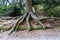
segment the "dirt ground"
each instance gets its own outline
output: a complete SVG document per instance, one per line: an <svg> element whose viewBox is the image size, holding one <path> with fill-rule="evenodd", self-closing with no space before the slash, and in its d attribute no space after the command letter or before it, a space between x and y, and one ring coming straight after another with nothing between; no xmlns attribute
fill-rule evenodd
<svg viewBox="0 0 60 40"><path fill-rule="evenodd" d="M13 34L9 35L8 36L9 31L7 31L0 33L0 40L60 40L60 28L58 27L56 28L43 30L35 30L28 32L27 31L27 30L15 32Z"/></svg>
<svg viewBox="0 0 60 40"><path fill-rule="evenodd" d="M55 27L50 29L42 30L34 30L29 32L26 30L15 32L14 32L10 35L7 34L11 31L9 31L1 32L0 35L0 40L60 40L60 26L59 27ZM13 23L15 22L15 18L14 20L0 20L0 27L2 27L3 25L3 27L7 26L7 27L11 25ZM60 19L59 21L56 21L55 20L56 25L57 23L58 22L59 25L60 23ZM10 25L8 25L9 23ZM33 22L34 24L34 21ZM48 24L48 23L47 22L47 24ZM5 24L5 25L4 26L4 24Z"/></svg>

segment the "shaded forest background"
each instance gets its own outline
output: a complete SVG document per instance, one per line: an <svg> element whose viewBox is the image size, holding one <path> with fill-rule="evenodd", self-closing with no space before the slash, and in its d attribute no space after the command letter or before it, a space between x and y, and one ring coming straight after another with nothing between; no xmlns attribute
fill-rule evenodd
<svg viewBox="0 0 60 40"><path fill-rule="evenodd" d="M35 11L36 15L40 15L49 16L60 17L60 0L32 0L33 2L33 7L32 8L34 13ZM12 17L19 16L25 13L26 7L26 0L20 0L20 3L19 0L0 0L0 17L5 16L11 16Z"/></svg>

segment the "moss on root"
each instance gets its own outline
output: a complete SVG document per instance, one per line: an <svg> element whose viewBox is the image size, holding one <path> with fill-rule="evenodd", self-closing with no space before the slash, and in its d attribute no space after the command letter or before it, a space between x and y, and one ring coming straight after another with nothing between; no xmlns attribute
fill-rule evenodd
<svg viewBox="0 0 60 40"><path fill-rule="evenodd" d="M42 26L38 25L33 25L31 29L32 30L42 30L44 28ZM17 30L18 31L23 30L27 30L28 29L27 26L24 25L20 25ZM7 26L3 26L5 27L0 27L0 31L5 31L10 29L12 27Z"/></svg>
<svg viewBox="0 0 60 40"><path fill-rule="evenodd" d="M31 29L32 30L42 30L44 28L42 26L38 25L33 25ZM27 26L21 25L20 25L17 30L19 31L22 30L27 30L28 29Z"/></svg>

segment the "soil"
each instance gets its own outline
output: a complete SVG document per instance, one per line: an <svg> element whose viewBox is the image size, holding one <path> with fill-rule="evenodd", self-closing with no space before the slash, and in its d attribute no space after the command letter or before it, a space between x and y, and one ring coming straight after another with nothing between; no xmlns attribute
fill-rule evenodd
<svg viewBox="0 0 60 40"><path fill-rule="evenodd" d="M9 31L7 31L0 33L0 40L60 40L60 28L59 27L57 28L50 29L44 30L35 30L28 32L27 31L27 30L22 31L14 32L10 35L8 35Z"/></svg>
<svg viewBox="0 0 60 40"><path fill-rule="evenodd" d="M11 31L9 31L1 32L0 35L0 40L60 40L60 26L56 26L58 27L51 28L53 29L40 30L33 30L29 32L26 30L15 32L14 32L10 35L7 34ZM12 24L17 20L15 19L10 19L12 20L8 19L10 20L0 20L0 27L4 26L8 26L7 25L10 26ZM45 23L44 24L49 26L49 24L53 24L49 22L46 22L45 20L41 22ZM37 24L35 25L39 24L34 20L30 22L32 23L30 24L35 24L33 25ZM60 20L55 20L56 25L59 24L60 25ZM25 22L24 24L26 24ZM8 25L8 24L9 24L10 25ZM51 27L52 26L50 26L50 27Z"/></svg>

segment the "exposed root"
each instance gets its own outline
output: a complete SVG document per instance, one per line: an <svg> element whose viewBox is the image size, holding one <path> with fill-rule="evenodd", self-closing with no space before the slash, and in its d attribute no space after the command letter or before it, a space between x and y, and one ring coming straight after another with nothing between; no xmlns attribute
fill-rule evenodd
<svg viewBox="0 0 60 40"><path fill-rule="evenodd" d="M29 22L30 14L29 14L26 19L26 22L28 26L28 33L31 29L30 24Z"/></svg>
<svg viewBox="0 0 60 40"><path fill-rule="evenodd" d="M37 21L39 24L43 26L43 28L45 29L45 27L42 22L39 21L40 19L38 19L38 17L33 12L29 12L28 14L27 13L20 17L20 18L17 19L16 23L13 25L12 29L10 30L9 36L13 31L16 31L22 21L23 22L23 20L25 20L25 18L26 18L26 22L28 26L28 31L30 31L31 30L30 23L29 23L30 16ZM27 17L27 18L26 17Z"/></svg>
<svg viewBox="0 0 60 40"><path fill-rule="evenodd" d="M32 18L34 19L38 19L38 17L32 12L30 12Z"/></svg>
<svg viewBox="0 0 60 40"><path fill-rule="evenodd" d="M20 23L25 19L23 17L18 23L16 27L15 31L17 31L17 27L18 28Z"/></svg>
<svg viewBox="0 0 60 40"><path fill-rule="evenodd" d="M9 34L7 35L9 35L15 30L16 31L20 23L23 21L27 14L24 14L24 15L17 19L17 20L13 26L12 25L12 29L11 29Z"/></svg>
<svg viewBox="0 0 60 40"><path fill-rule="evenodd" d="M26 14L24 15L23 16L23 17L19 22L16 27L15 31L17 31L17 29L21 23L21 21L22 23L27 14Z"/></svg>
<svg viewBox="0 0 60 40"><path fill-rule="evenodd" d="M34 18L41 26L42 24L43 29L45 30L46 29L43 23L39 21L41 19L38 19L38 18L35 14L31 13L32 18Z"/></svg>
<svg viewBox="0 0 60 40"><path fill-rule="evenodd" d="M44 24L38 20L36 20L41 26L42 24L42 26L45 31L46 28Z"/></svg>

